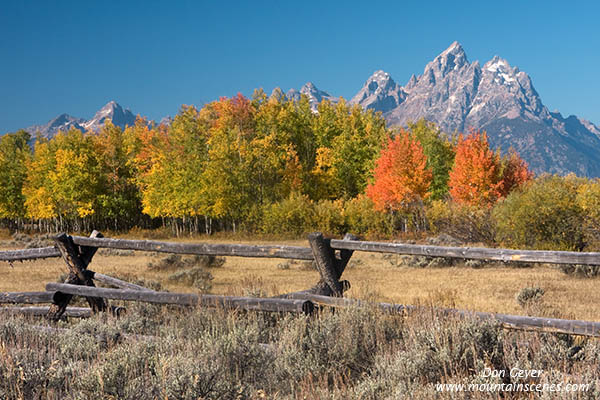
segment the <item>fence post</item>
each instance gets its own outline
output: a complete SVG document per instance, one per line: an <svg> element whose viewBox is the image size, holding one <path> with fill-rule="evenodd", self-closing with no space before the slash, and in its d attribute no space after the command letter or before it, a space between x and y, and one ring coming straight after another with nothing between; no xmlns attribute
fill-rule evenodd
<svg viewBox="0 0 600 400"><path fill-rule="evenodd" d="M350 285L348 281L339 282L339 280L345 269L353 253L352 249L340 251L340 258L338 259L335 254L335 250L330 245L330 241L324 238L322 233L318 232L309 234L308 239L312 250L316 265L321 277L316 286L308 291L315 294L338 297L342 297L344 291L348 289ZM356 240L357 236L347 233L343 240Z"/></svg>
<svg viewBox="0 0 600 400"><path fill-rule="evenodd" d="M344 271L348 263L354 252L353 250L341 249L340 252L340 259L336 259L336 271L338 275L338 279L340 278ZM354 241L359 240L359 237L350 233L346 233L343 240L348 241Z"/></svg>
<svg viewBox="0 0 600 400"><path fill-rule="evenodd" d="M77 285L95 286L91 277L87 270L87 267L91 261L97 249L98 248L84 246L80 247L75 245L69 235L62 233L55 238L55 243L70 271L66 283ZM51 306L48 313L48 318L52 320L58 320L65 311L69 303L73 296L68 294L61 293L57 293ZM104 299L95 297L85 297L91 307L93 312L104 311L107 309L107 304ZM101 233L97 231L93 231L90 237L102 237Z"/></svg>

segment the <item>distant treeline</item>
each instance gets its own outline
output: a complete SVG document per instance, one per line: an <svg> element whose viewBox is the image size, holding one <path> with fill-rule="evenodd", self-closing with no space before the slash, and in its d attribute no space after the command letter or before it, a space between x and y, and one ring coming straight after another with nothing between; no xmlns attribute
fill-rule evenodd
<svg viewBox="0 0 600 400"><path fill-rule="evenodd" d="M380 113L349 105L342 100L337 105L324 100L313 113L305 95L298 101L290 101L281 93L269 97L260 89L250 99L241 95L212 102L199 109L184 105L170 125L149 125L143 118L124 130L108 122L97 134L74 129L59 133L50 140L38 138L31 149L29 134L22 130L0 138L0 218L6 227L37 229L41 231L144 228L171 227L175 235L184 232L211 233L218 230L297 234L316 229L336 234L348 230L358 233L384 236L400 231L437 229L439 218L460 214L456 210L445 214L453 206L490 213L516 188L531 186L532 175L517 154L511 151L505 157L490 149L485 133L473 132L467 135L445 135L434 124L421 120L402 131L388 129Z"/></svg>

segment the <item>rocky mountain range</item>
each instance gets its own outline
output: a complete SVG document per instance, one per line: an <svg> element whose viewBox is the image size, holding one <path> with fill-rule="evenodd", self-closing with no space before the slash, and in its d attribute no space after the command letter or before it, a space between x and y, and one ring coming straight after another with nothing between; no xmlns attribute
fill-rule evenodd
<svg viewBox="0 0 600 400"><path fill-rule="evenodd" d="M411 77L404 86L398 85L387 72L379 70L374 73L349 103L382 112L389 125L404 126L409 122L414 122L422 118L437 123L445 133L467 132L471 129L485 130L492 146L505 152L512 147L525 159L536 173L545 172L563 174L573 172L581 176L600 177L600 128L589 121L574 116L564 117L558 112L550 112L544 105L529 76L497 55L482 66L478 61L470 63L463 48L458 42L454 43L425 66L423 74ZM311 98L309 93L323 93L311 84L311 92L305 91L311 102L318 101L318 97Z"/></svg>
<svg viewBox="0 0 600 400"><path fill-rule="evenodd" d="M592 123L572 115L564 118L558 111L550 112L544 105L529 76L498 56L481 65L478 61L470 62L463 48L458 42L454 43L426 65L422 74L418 76L412 75L404 86L397 84L388 73L379 70L367 79L364 85L348 103L381 112L390 126L404 126L409 122L424 118L437 124L445 133L467 132L471 129L485 130L492 146L505 152L512 147L525 159L536 173L545 172L563 174L573 172L581 176L600 177L600 128ZM123 127L134 124L136 117L132 112L111 101L96 113L92 119L86 120L63 114L43 125L32 126L26 129L33 134L37 132L46 137L52 137L56 132L74 127L83 130L97 131L105 121L110 119L116 125ZM292 89L284 94L278 87L272 94L298 100L303 95L307 96L313 111L317 112L317 105L324 99L337 103L339 98L319 89L309 81L300 90ZM170 118L160 122L168 123Z"/></svg>
<svg viewBox="0 0 600 400"><path fill-rule="evenodd" d="M39 135L43 137L50 138L61 130L66 131L73 127L80 130L97 132L103 126L106 121L110 120L113 124L124 128L127 126L134 125L137 117L128 109L123 109L119 104L114 101L110 101L98 111L95 114L91 119L87 120L71 116L67 114L62 114L51 120L46 125L35 125L24 129L34 136Z"/></svg>

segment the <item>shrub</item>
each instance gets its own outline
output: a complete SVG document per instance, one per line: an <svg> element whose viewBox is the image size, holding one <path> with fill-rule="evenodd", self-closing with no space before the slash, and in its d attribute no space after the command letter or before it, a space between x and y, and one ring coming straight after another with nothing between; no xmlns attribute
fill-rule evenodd
<svg viewBox="0 0 600 400"><path fill-rule="evenodd" d="M50 246L54 246L54 235L48 234L44 234L40 235L30 236L24 233L19 232L15 232L12 236L12 240L9 244L20 247L31 248L36 248Z"/></svg>
<svg viewBox="0 0 600 400"><path fill-rule="evenodd" d="M198 289L202 292L207 292L211 289L213 277L211 273L207 271L202 267L194 267L188 269L180 270L170 275L168 278L171 281L177 282L181 282L187 285L194 287Z"/></svg>
<svg viewBox="0 0 600 400"><path fill-rule="evenodd" d="M494 243L495 227L493 220L489 217L491 213L489 208L463 205L452 202L438 201L433 201L426 209L426 215L431 231L435 234L440 234L442 233L453 236L463 242L472 242Z"/></svg>
<svg viewBox="0 0 600 400"><path fill-rule="evenodd" d="M516 299L520 306L524 308L533 303L539 303L542 299L542 298L545 293L544 289L537 287L528 287L521 289L519 293L517 294Z"/></svg>
<svg viewBox="0 0 600 400"><path fill-rule="evenodd" d="M561 250L581 250L584 246L584 238L582 209L577 203L577 188L582 184L582 180L573 176L564 177L554 176L544 176L528 183L520 190L514 191L494 208L493 213L497 228L497 240L507 246L522 248L531 248Z"/></svg>
<svg viewBox="0 0 600 400"><path fill-rule="evenodd" d="M262 228L263 232L277 234L291 234L300 235L312 230L312 226L314 219L314 204L307 196L293 192L288 198L277 203L270 204L265 206L263 217Z"/></svg>
<svg viewBox="0 0 600 400"><path fill-rule="evenodd" d="M401 266L421 268L438 268L449 267L454 265L454 259L445 257L416 256L416 255L401 255L397 256L393 256L389 257L390 263L394 266Z"/></svg>
<svg viewBox="0 0 600 400"><path fill-rule="evenodd" d="M343 212L348 230L356 234L372 236L389 236L393 234L394 229L390 215L379 211L375 210L373 202L365 195L360 195L346 202Z"/></svg>
<svg viewBox="0 0 600 400"><path fill-rule="evenodd" d="M148 264L148 268L152 270L169 270L185 268L215 268L220 267L225 263L226 258L212 255L205 255L183 256L175 254L171 254L162 258L156 263L152 262Z"/></svg>
<svg viewBox="0 0 600 400"><path fill-rule="evenodd" d="M503 330L496 321L454 317L435 312L416 313L402 317L382 313L374 309L340 309L335 312L322 312L310 317L272 313L250 313L200 308L158 307L144 303L118 319L100 315L62 325L70 330L51 335L32 325L32 319L8 315L0 325L0 397L6 399L194 399L368 399L439 398L432 383L502 383L481 376L484 367L507 371L513 367L545 370L539 383L574 382L591 382L590 392L578 392L578 398L598 399L598 376L600 372L600 343L569 335ZM439 291L431 301L452 302L457 293ZM490 395L476 395L463 398L481 399ZM525 383L517 378L511 383Z"/></svg>
<svg viewBox="0 0 600 400"><path fill-rule="evenodd" d="M337 234L339 235L344 233L346 229L346 226L344 218L344 204L342 200L322 200L314 204L313 213L314 211L313 218L312 230L334 235Z"/></svg>
<svg viewBox="0 0 600 400"><path fill-rule="evenodd" d="M595 277L600 275L600 266L596 265L567 264L560 264L559 267L563 273L583 278L588 278Z"/></svg>
<svg viewBox="0 0 600 400"><path fill-rule="evenodd" d="M465 261L465 266L470 268L477 269L482 268L486 264L485 260L471 259Z"/></svg>
<svg viewBox="0 0 600 400"><path fill-rule="evenodd" d="M583 225L585 241L588 248L593 251L597 251L600 250L600 180L596 179L579 186L577 193L577 203L585 216Z"/></svg>

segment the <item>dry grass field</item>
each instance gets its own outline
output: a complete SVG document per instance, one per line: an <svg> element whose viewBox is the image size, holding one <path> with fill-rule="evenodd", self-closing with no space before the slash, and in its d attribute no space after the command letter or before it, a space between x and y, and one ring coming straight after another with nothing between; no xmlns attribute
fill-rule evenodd
<svg viewBox="0 0 600 400"><path fill-rule="evenodd" d="M480 311L520 314L527 314L514 299L522 288L536 286L544 289L543 308L528 311L540 313L546 316L600 321L600 291L596 290L600 278L579 278L566 275L556 268L543 265L527 268L491 266L476 269L463 266L428 268L400 267L393 265L395 256L386 258L381 254L356 252L342 278L351 281L352 287L346 296L406 304L431 304ZM309 288L318 280L318 274L307 263L276 259L257 259L228 257L224 265L208 270L213 276L211 293L236 295L253 294L273 295ZM198 289L168 280L168 276L174 271L156 271L148 268L148 263L155 263L167 255L139 253L132 256L107 255L101 251L91 263L90 269L110 275L133 278L141 278L158 281L170 291L193 292ZM0 291L42 291L46 282L55 281L66 269L62 259L47 259L14 264L0 263ZM241 241L245 243L283 244L309 246L305 240L289 241ZM241 242L230 238L220 238L208 240L202 239L183 239L183 241ZM16 247L7 245L8 240L0 241L0 251Z"/></svg>

